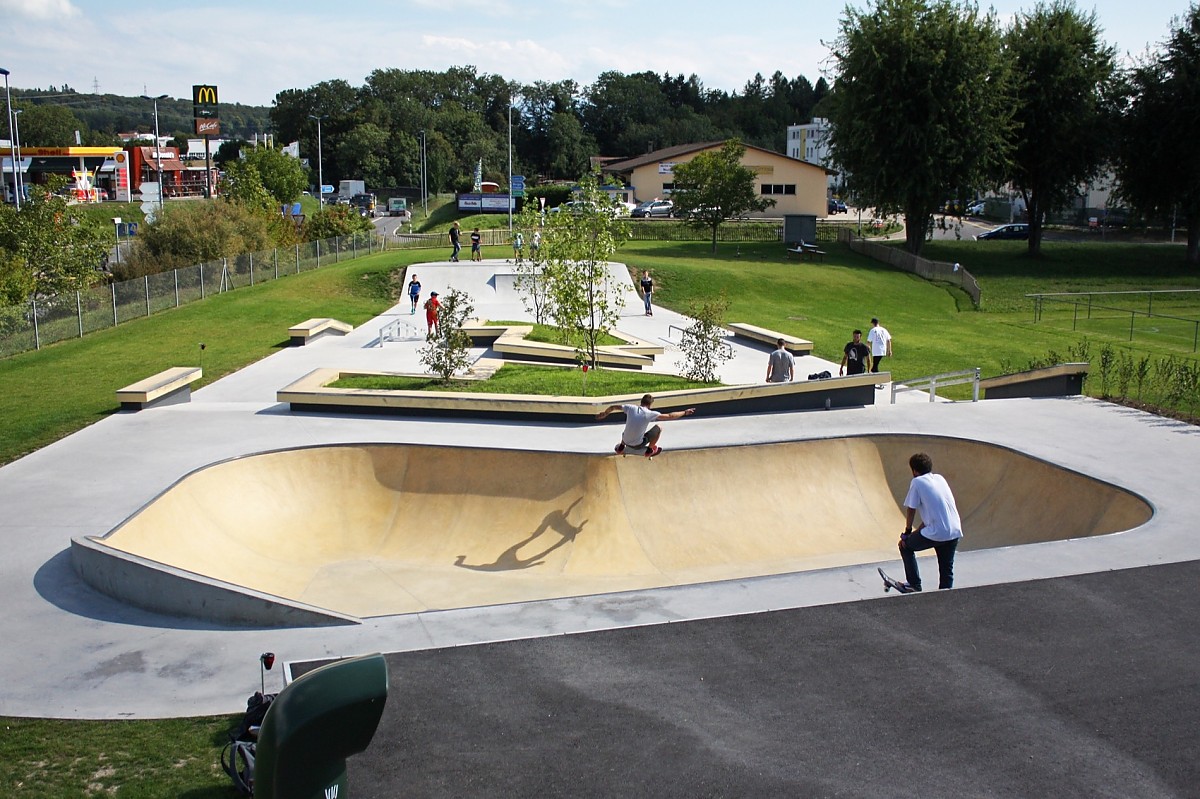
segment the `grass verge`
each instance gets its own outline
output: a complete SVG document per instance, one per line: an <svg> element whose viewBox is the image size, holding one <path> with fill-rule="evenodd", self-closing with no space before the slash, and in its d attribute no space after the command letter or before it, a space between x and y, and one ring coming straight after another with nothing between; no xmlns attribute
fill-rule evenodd
<svg viewBox="0 0 1200 799"><path fill-rule="evenodd" d="M434 391L452 391L466 393L528 394L546 396L599 396L648 393L721 385L717 383L696 383L677 376L608 369L596 369L585 372L578 368L514 364L504 364L489 380L467 380L444 383L434 379L412 377L372 376L345 377L331 383L330 387L377 390Z"/></svg>

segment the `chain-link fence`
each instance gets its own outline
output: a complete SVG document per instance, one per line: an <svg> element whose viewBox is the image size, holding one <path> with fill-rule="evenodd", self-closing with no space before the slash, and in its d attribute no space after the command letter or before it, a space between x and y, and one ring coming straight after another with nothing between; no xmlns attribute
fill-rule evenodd
<svg viewBox="0 0 1200 799"><path fill-rule="evenodd" d="M387 241L373 232L351 235L240 255L199 264L186 268L108 284L77 292L35 299L24 305L0 308L0 357L5 357L106 328L235 289L247 287L382 251Z"/></svg>
<svg viewBox="0 0 1200 799"><path fill-rule="evenodd" d="M981 290L976 279L962 265L932 261L910 253L899 247L891 246L859 238L854 232L847 229L840 229L838 233L839 239L849 244L852 250L901 270L916 274L926 280L936 280L958 285L970 296L975 307L979 309L981 300Z"/></svg>

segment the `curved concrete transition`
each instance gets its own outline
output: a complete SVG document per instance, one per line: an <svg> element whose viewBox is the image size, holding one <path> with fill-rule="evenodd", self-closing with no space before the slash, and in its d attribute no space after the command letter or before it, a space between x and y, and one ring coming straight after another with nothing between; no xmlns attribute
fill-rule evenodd
<svg viewBox="0 0 1200 799"><path fill-rule="evenodd" d="M906 461L914 451L928 451L955 491L966 532L963 550L1123 532L1150 520L1152 507L1128 491L1001 447L968 440L897 435L814 440L767 445L668 451L650 463L644 457L402 445L327 446L272 452L216 464L184 478L106 536L74 541L75 566L91 584L126 601L164 612L263 624L345 623L359 618L705 582L898 559L895 546L904 521L900 504L911 476ZM103 562L112 559L138 567L116 580ZM273 596L287 613L263 611Z"/></svg>

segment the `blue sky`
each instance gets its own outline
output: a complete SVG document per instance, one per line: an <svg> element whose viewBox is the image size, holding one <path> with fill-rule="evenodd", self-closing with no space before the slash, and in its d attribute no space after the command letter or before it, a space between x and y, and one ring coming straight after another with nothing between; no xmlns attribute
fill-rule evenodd
<svg viewBox="0 0 1200 799"><path fill-rule="evenodd" d="M464 65L525 83L571 78L585 86L605 71L697 74L706 87L737 91L757 72L804 76L814 83L829 68L827 43L835 37L844 5L836 0L759 0L753 3L706 0L419 0L345 2L314 0L220 2L159 0L142 4L115 3L110 0L0 0L0 15L7 30L0 66L11 70L11 86L30 89L67 84L78 91L136 95L144 93L189 97L193 83L217 84L221 101L269 105L277 92L340 77L357 87L376 68L443 70ZM1181 0L1104 0L1093 5L1078 1L1077 8L1096 11L1108 41L1122 53L1138 54L1167 36L1172 16L1183 16L1189 5ZM1005 24L1017 11L1032 9L1033 1L989 3Z"/></svg>

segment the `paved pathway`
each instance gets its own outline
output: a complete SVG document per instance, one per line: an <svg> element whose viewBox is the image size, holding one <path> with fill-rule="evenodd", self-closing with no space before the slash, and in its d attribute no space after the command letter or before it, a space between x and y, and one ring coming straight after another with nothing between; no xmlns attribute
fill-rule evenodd
<svg viewBox="0 0 1200 799"><path fill-rule="evenodd" d="M318 366L355 366L405 370L416 368L416 342L376 345L378 330L390 318L408 311L406 301L350 334L277 353L197 392L190 404L110 417L0 469L0 543L6 555L0 563L1 648L0 714L96 718L146 717L234 712L256 685L258 654L271 650L282 660L305 660L375 651L401 651L883 598L873 564L711 584L381 618L342 628L275 630L231 629L147 613L110 600L82 584L70 567L68 546L72 536L103 535L186 474L217 461L280 448L336 443L393 442L604 453L611 444L611 427L292 414L273 400L276 390ZM1157 509L1153 520L1131 533L959 554L959 586L966 587L1200 558L1200 537L1193 535L1200 504L1194 485L1195 464L1200 461L1200 429L1086 398L931 404L909 394L900 405L887 404L884 389L876 406L854 409L685 420L670 427L671 447L686 448L876 433L953 436L991 441L1120 485L1144 496ZM664 309L648 319L634 300L620 327L650 340L670 340L669 326L686 320ZM759 381L765 371L766 349L735 344L735 359L721 371L725 381ZM461 265L416 265L427 291L474 279ZM523 318L519 304L478 300L478 312L497 318ZM833 365L805 357L797 367L801 376Z"/></svg>

